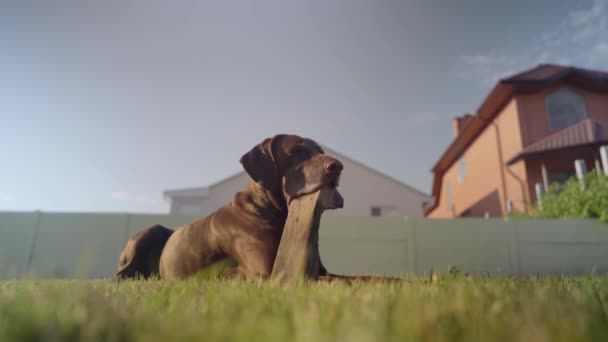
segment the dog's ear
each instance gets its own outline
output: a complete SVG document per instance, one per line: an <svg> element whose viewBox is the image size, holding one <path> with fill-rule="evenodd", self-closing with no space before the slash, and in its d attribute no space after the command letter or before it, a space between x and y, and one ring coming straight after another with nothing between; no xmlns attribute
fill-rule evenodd
<svg viewBox="0 0 608 342"><path fill-rule="evenodd" d="M281 136L278 135L274 137L266 139L262 142L254 147L248 152L241 157L240 162L248 174L254 181L267 190L273 190L279 183L278 171L274 152L274 148Z"/></svg>

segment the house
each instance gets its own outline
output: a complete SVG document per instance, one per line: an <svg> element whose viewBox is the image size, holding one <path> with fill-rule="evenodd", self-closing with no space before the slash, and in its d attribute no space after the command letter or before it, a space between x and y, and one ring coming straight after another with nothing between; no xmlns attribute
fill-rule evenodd
<svg viewBox="0 0 608 342"><path fill-rule="evenodd" d="M346 201L343 209L327 211L325 215L348 216L398 216L423 217L422 203L430 199L428 195L412 187L352 159L323 146L326 154L338 159L343 163L344 168L338 189ZM201 215L206 215L231 201L236 193L243 190L250 179L249 175L243 170L214 184L205 187L171 190L164 191L164 199L170 203L170 212L178 214Z"/></svg>
<svg viewBox="0 0 608 342"><path fill-rule="evenodd" d="M561 182L575 173L574 160L583 159L588 170L594 169L599 156L599 146L608 143L608 72L556 65L543 64L534 68L499 81L480 106L475 114L464 115L453 120L454 140L432 168L434 175L432 191L433 201L424 206L425 216L431 218L447 218L469 216L503 216L511 209L524 213L529 211L532 203L536 201L535 184L539 183L546 187L552 182Z"/></svg>

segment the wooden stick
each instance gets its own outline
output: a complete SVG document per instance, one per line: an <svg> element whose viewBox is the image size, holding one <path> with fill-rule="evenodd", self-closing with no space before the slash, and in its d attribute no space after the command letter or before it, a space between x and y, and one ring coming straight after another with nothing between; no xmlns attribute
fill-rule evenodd
<svg viewBox="0 0 608 342"><path fill-rule="evenodd" d="M318 234L321 215L325 209L332 207L335 199L337 190L329 188L323 188L317 192L294 199L290 204L288 214L272 271L271 278L278 280L280 284L293 283L304 277L309 277L316 280L319 276L320 260L318 245Z"/></svg>
<svg viewBox="0 0 608 342"><path fill-rule="evenodd" d="M271 278L282 284L293 284L304 278L309 278L321 281L343 281L350 284L354 282L368 282L372 281L389 282L403 281L398 278L371 276L351 276L333 275L319 276L320 264L320 257L318 245L320 219L324 210L342 207L343 199L336 189L324 188L317 192L294 199L289 206L287 218L273 267Z"/></svg>

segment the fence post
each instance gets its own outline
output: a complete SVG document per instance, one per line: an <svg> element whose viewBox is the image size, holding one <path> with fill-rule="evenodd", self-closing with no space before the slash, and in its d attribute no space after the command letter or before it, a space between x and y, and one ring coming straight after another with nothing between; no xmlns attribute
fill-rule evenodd
<svg viewBox="0 0 608 342"><path fill-rule="evenodd" d="M537 200L537 204L538 206L541 211L543 210L542 205L542 198L544 194L544 191L543 184L539 182L535 184L535 189Z"/></svg>
<svg viewBox="0 0 608 342"><path fill-rule="evenodd" d="M36 215L34 229L32 236L27 259L24 271L24 275L29 276L34 255L37 241L39 233L42 213L40 210L36 210Z"/></svg>
<svg viewBox="0 0 608 342"><path fill-rule="evenodd" d="M418 219L408 217L404 217L404 224L409 224L410 232L408 239L408 252L409 266L412 273L416 274L418 273L417 252L417 239L416 228L418 221Z"/></svg>
<svg viewBox="0 0 608 342"><path fill-rule="evenodd" d="M544 163L542 163L541 166L541 170L543 182L544 189L546 192L549 188L549 183L547 171L546 167Z"/></svg>
<svg viewBox="0 0 608 342"><path fill-rule="evenodd" d="M129 233L130 233L131 216L128 212L125 214L126 216L125 228L123 232L123 245L127 243L127 242L130 237Z"/></svg>
<svg viewBox="0 0 608 342"><path fill-rule="evenodd" d="M585 181L584 177L587 172L585 162L583 159L578 159L576 160L575 161L575 165L576 175L579 180L581 188L581 190L585 190Z"/></svg>
<svg viewBox="0 0 608 342"><path fill-rule="evenodd" d="M511 233L510 259L511 271L512 274L521 274L520 249L518 223L519 221L515 220L511 220L510 224L512 232Z"/></svg>
<svg viewBox="0 0 608 342"><path fill-rule="evenodd" d="M608 145L605 145L600 147L600 153L603 170L605 175L608 176Z"/></svg>

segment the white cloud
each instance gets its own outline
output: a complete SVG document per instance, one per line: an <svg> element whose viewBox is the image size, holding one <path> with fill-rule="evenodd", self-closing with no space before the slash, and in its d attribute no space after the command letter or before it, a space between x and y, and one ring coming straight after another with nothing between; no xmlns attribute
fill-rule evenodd
<svg viewBox="0 0 608 342"><path fill-rule="evenodd" d="M608 61L608 42L598 42L592 49L592 58L596 59L598 62L602 60L605 62Z"/></svg>
<svg viewBox="0 0 608 342"><path fill-rule="evenodd" d="M516 73L543 63L552 63L568 65L576 64L585 67L605 69L608 64L608 0L593 0L592 6L572 12L556 24L539 35L531 35L530 39L512 47L498 47L490 52L467 55L461 57L461 62L465 68L460 74L463 79L479 81L486 86L493 84L503 77Z"/></svg>
<svg viewBox="0 0 608 342"><path fill-rule="evenodd" d="M496 51L492 51L485 54L477 54L462 56L460 61L466 65L465 71L460 76L465 79L472 80L479 80L485 85L489 85L504 77L517 71L519 66L516 58L508 58L506 54L501 54Z"/></svg>
<svg viewBox="0 0 608 342"><path fill-rule="evenodd" d="M137 203L147 204L151 204L158 203L161 201L159 199L150 197L150 196L137 195L133 197L133 201Z"/></svg>
<svg viewBox="0 0 608 342"><path fill-rule="evenodd" d="M111 198L118 200L125 200L128 198L128 194L125 192L115 191L110 194Z"/></svg>
<svg viewBox="0 0 608 342"><path fill-rule="evenodd" d="M584 9L576 11L571 13L569 17L570 22L573 26L578 27L588 26L595 20L602 19L606 17L606 12L608 9L608 0L594 0L591 8Z"/></svg>

